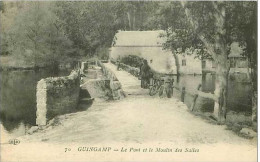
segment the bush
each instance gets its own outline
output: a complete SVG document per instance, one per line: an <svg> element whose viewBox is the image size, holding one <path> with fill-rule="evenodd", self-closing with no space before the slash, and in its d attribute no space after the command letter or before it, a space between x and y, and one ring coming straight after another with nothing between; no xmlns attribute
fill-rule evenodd
<svg viewBox="0 0 260 162"><path fill-rule="evenodd" d="M140 67L142 64L144 59L138 56L133 55L129 55L129 56L124 57L121 59L121 63L123 63L132 67L140 68Z"/></svg>
<svg viewBox="0 0 260 162"><path fill-rule="evenodd" d="M105 47L101 47L97 49L96 54L98 58L98 59L103 60L108 60L109 56L109 49Z"/></svg>

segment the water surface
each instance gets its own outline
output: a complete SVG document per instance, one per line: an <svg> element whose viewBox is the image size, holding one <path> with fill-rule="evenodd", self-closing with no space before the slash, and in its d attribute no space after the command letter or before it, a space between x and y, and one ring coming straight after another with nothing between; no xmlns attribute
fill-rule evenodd
<svg viewBox="0 0 260 162"><path fill-rule="evenodd" d="M251 113L252 108L251 93L251 84L246 82L238 82L230 80L229 79L228 86L228 94L227 98L228 100L227 105L228 109L233 111L240 112L240 111L247 112ZM215 81L216 77L215 75L208 74L204 77L203 78L201 74L196 76L192 75L186 75L180 76L179 81L179 83L175 82L175 85L180 88L185 87L186 92L187 92L192 95L196 93L196 90L199 84L202 84L202 90L203 92L214 93L215 89ZM192 101L192 96L190 96L189 100Z"/></svg>
<svg viewBox="0 0 260 162"><path fill-rule="evenodd" d="M37 71L31 70L4 71L1 71L0 74L1 78L0 79L1 86L0 87L0 116L1 128L5 131L14 134L18 136L24 134L26 129L36 124L36 89L37 83L40 79L48 77L60 76L64 76L70 73L71 69L64 70L60 71L61 70L45 69L41 69Z"/></svg>

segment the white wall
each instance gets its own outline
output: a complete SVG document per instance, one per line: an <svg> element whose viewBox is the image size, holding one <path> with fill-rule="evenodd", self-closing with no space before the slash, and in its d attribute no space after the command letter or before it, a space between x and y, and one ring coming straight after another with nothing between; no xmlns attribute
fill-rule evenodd
<svg viewBox="0 0 260 162"><path fill-rule="evenodd" d="M167 73L171 72L175 74L177 74L177 68L175 62L175 60L171 51L167 50L163 50L162 47L111 47L110 59L116 61L119 56L122 58L129 55L135 55L143 58L147 60L152 69L158 72ZM202 67L201 62L202 61L197 58L195 58L195 54L189 55L184 54L180 55L177 55L178 59L179 59L180 69L180 73L183 74L202 74ZM206 60L206 69L209 70L213 70L216 68L212 68L212 61L210 60ZM182 66L182 59L186 60L186 66ZM150 63L151 58L153 61L151 65Z"/></svg>
<svg viewBox="0 0 260 162"><path fill-rule="evenodd" d="M179 60L180 68L180 74L202 74L201 62L202 61L197 58L195 58L195 55L188 55L185 54L181 55L177 55ZM186 66L183 66L182 64L182 60L186 60Z"/></svg>
<svg viewBox="0 0 260 162"><path fill-rule="evenodd" d="M213 60L208 59L204 60L206 61L206 65L204 69L203 67L203 70L211 71L215 71L216 69L216 65L217 67L216 63L214 68L213 64L214 66Z"/></svg>
<svg viewBox="0 0 260 162"><path fill-rule="evenodd" d="M112 47L111 49L110 58L111 60L115 60L116 61L119 56L122 58L129 55L135 55L143 58L147 60L149 62L148 63L152 69L158 72L165 73L171 73L169 72L176 74L177 72L175 62L175 60L171 51L167 50L163 50L162 47ZM153 60L151 64L150 62L151 58Z"/></svg>

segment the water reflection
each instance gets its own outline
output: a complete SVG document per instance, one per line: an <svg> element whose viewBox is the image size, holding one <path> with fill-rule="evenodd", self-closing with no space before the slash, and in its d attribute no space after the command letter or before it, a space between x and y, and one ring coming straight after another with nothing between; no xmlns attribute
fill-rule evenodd
<svg viewBox="0 0 260 162"><path fill-rule="evenodd" d="M227 105L230 110L235 111L245 111L251 113L252 107L252 103L251 88L251 84L247 83L231 81L229 81L228 96L228 100Z"/></svg>
<svg viewBox="0 0 260 162"><path fill-rule="evenodd" d="M247 112L251 112L252 105L251 98L251 85L250 83L240 82L229 80L228 89L228 95L227 100L228 98L227 107L228 105L228 110L236 111L237 112L242 111ZM195 76L191 75L186 75L180 76L179 81L179 83L175 83L175 86L179 87L180 90L183 86L184 87L186 88L186 92L190 93L192 95L195 93L197 88L199 84L202 84L202 90L203 92L214 93L215 89L215 82L216 76L213 74L208 74L204 76L200 75ZM192 100L192 96L188 96L187 99L188 105L191 104Z"/></svg>
<svg viewBox="0 0 260 162"><path fill-rule="evenodd" d="M1 83L0 90L1 94L0 101L0 115L1 123L7 132L12 132L20 128L22 123L22 125L35 125L36 113L36 89L37 83L40 79L52 76L56 76L69 75L70 69L61 71L57 70L49 69L41 69L37 71L32 70L14 71L1 71L0 74L1 75L0 82ZM26 126L21 126L24 127Z"/></svg>

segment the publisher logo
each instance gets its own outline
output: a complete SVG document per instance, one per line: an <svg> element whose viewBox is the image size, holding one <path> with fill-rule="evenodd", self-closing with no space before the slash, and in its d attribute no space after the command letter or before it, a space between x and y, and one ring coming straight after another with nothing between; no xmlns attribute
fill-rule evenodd
<svg viewBox="0 0 260 162"><path fill-rule="evenodd" d="M10 139L8 143L13 145L17 145L20 144L20 140L16 139Z"/></svg>

